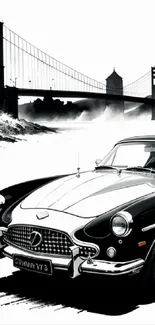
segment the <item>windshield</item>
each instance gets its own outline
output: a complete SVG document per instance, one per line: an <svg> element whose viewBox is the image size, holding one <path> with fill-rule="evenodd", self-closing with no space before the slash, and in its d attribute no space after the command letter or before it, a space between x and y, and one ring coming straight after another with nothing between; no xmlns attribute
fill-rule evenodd
<svg viewBox="0 0 155 325"><path fill-rule="evenodd" d="M103 159L99 165L99 167L104 166L123 167L121 168L134 167L139 166L147 168L155 168L155 142L148 141L150 142L136 142L124 143L116 145L108 155Z"/></svg>

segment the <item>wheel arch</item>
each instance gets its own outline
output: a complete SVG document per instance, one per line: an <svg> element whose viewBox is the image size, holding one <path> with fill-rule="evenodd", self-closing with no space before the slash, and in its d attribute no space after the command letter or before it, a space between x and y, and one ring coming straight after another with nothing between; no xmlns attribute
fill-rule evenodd
<svg viewBox="0 0 155 325"><path fill-rule="evenodd" d="M153 271L152 266L153 261L155 266L155 239L153 239L152 243L145 258L144 267L143 265L142 273L144 282L148 284L152 279L153 274L152 271Z"/></svg>

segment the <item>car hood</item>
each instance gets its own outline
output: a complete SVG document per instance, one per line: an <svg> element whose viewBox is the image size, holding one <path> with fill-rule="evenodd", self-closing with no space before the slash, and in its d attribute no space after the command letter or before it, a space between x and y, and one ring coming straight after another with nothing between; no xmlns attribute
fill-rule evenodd
<svg viewBox="0 0 155 325"><path fill-rule="evenodd" d="M115 171L90 171L92 172L81 173L79 178L74 175L65 177L43 186L35 191L22 201L21 206L22 209L28 209L33 208L42 209L50 209L64 212L87 218L97 216L127 202L129 202L145 195L155 192L155 177L146 175L139 173L123 172L119 174Z"/></svg>

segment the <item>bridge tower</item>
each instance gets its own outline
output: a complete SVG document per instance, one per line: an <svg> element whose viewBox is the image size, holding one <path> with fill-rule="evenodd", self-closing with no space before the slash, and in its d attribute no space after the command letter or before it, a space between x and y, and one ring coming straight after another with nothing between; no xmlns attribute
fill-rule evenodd
<svg viewBox="0 0 155 325"><path fill-rule="evenodd" d="M0 110L4 110L4 70L3 53L3 24L4 23L0 22Z"/></svg>
<svg viewBox="0 0 155 325"><path fill-rule="evenodd" d="M152 95L152 99L155 99L155 67L151 67L151 81ZM155 103L152 103L152 120L155 120Z"/></svg>
<svg viewBox="0 0 155 325"><path fill-rule="evenodd" d="M4 85L4 54L3 45L4 47L3 40L3 24L4 23L0 22L0 110L7 113L11 114L13 118L18 118L18 97L17 88L15 87L9 87L5 88Z"/></svg>
<svg viewBox="0 0 155 325"><path fill-rule="evenodd" d="M123 95L123 81L122 77L118 75L114 68L113 72L112 73L106 80L106 93L109 94ZM111 101L107 101L107 105L110 105L113 109L115 113L119 115L123 115L124 113L124 101L115 101L109 100Z"/></svg>

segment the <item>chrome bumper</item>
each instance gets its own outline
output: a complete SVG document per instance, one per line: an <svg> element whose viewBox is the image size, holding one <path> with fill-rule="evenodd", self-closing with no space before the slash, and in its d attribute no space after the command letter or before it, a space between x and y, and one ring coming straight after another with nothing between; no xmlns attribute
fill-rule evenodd
<svg viewBox="0 0 155 325"><path fill-rule="evenodd" d="M144 260L142 259L136 259L138 260L130 261L129 261L125 263L112 262L104 261L93 261L93 263L92 264L88 264L86 260L82 265L80 265L81 272L86 273L106 274L109 275L117 275L128 274L128 275L132 274L139 273L142 268L144 264Z"/></svg>
<svg viewBox="0 0 155 325"><path fill-rule="evenodd" d="M4 250L3 254L8 257L12 259L14 255L21 255L26 257L30 257L34 258L35 257L40 259L40 261L45 260L50 260L54 269L64 270L68 271L70 278L74 278L78 276L83 273L101 274L106 275L132 275L140 272L144 264L144 259L137 259L132 261L124 262L117 262L101 261L89 258L86 260L82 259L79 255L79 247L75 246L71 247L72 254L72 258L62 257L46 256L36 255L33 253L24 251L19 249L12 246L7 246Z"/></svg>

